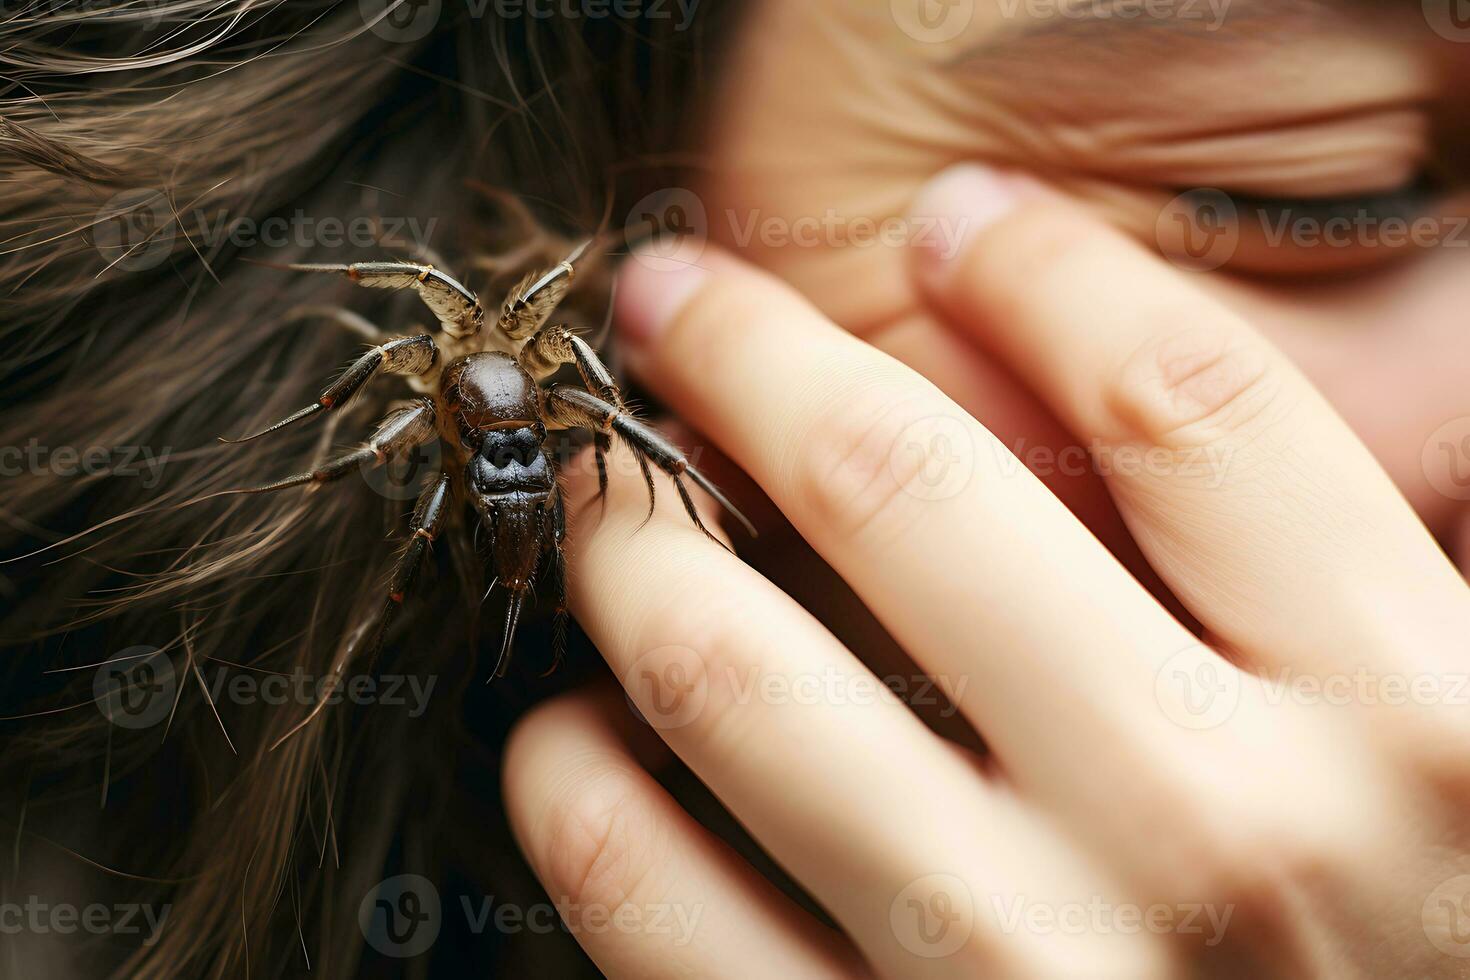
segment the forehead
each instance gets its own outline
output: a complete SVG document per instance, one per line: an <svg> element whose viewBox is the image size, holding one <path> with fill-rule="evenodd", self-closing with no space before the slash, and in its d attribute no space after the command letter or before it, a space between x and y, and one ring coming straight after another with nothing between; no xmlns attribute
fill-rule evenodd
<svg viewBox="0 0 1470 980"><path fill-rule="evenodd" d="M1398 187L1418 173L1429 145L1426 107L1440 83L1424 51L1432 36L1418 4L1313 0L991 0L988 17L948 62L945 72L952 81L970 89L975 106L1001 106L1031 132L1041 155L1058 165L1155 183L1182 185L1227 183L1240 192L1332 194Z"/></svg>

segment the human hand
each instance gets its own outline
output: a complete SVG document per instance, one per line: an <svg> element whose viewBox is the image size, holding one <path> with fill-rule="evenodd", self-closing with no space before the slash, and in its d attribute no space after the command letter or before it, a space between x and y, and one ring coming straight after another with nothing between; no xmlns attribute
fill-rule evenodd
<svg viewBox="0 0 1470 980"><path fill-rule="evenodd" d="M704 208L709 237L790 282L837 323L915 368L988 428L1034 470L1137 575L1147 576L1092 467L1075 465L1077 442L983 345L948 320L909 276L903 239L949 242L952 230L912 220L919 188L955 162L973 160L1035 175L1150 247L1195 264L1176 240L1181 192L1235 197L1238 220L1193 279L1289 355L1351 425L1450 552L1470 566L1470 490L1462 486L1470 454L1455 451L1470 428L1470 393L1458 368L1470 355L1465 177L1470 125L1463 93L1470 76L1470 50L1432 17L1445 3L1269 2L1056 3L1051 0L766 0L752 5L730 47L704 145L706 165L689 183ZM1427 248L1391 248L1382 242L1410 223L1427 231ZM1346 241L1324 240L1323 225L1350 228Z"/></svg>
<svg viewBox="0 0 1470 980"><path fill-rule="evenodd" d="M835 326L788 287L722 254L670 273L633 260L623 273L620 316L638 376L741 466L858 594L992 750L983 760L936 735L894 698L869 696L882 684L805 609L691 528L669 493L648 527L636 480L616 481L603 518L583 505L571 536L573 609L649 724L834 921L840 934L785 897L680 809L643 768L650 752L619 700L579 694L543 707L522 724L508 750L505 794L519 840L553 898L626 910L627 927L576 933L610 976L821 975L1087 977L1464 975L1470 883L1465 802L1470 785L1461 654L1470 623L1468 589L1378 464L1294 366L1244 320L1138 244L1028 182L965 170L933 186L921 206L967 219L965 248L951 262L920 261L918 282L935 305L1001 355L1079 437L1156 464L1110 468L1109 487L1153 565L1207 631L1203 640L1184 628L994 436L917 373Z"/></svg>

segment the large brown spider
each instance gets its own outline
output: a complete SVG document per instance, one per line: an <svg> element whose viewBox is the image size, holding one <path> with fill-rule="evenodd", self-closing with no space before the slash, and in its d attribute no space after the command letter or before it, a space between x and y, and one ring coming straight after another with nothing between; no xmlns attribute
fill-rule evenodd
<svg viewBox="0 0 1470 980"><path fill-rule="evenodd" d="M347 265L289 265L294 270L341 273L360 286L391 289L413 288L439 321L442 334L391 338L377 331L376 346L356 361L310 405L262 431L232 442L245 442L339 408L379 373L405 375L419 397L388 412L364 447L325 462L318 468L246 491L266 492L336 481L363 465L381 465L437 435L445 448L444 465L417 500L408 545L396 563L368 656L377 652L430 544L442 530L453 499L469 500L488 532L496 581L509 590L504 633L494 677L505 676L520 611L545 556L549 554L557 605L555 636L560 637L565 622L564 509L552 453L546 443L549 429L591 428L601 493L608 487L605 457L615 433L632 449L641 466L652 502L654 486L650 462L671 476L693 523L707 534L683 478L692 479L753 533L749 522L673 444L633 416L609 370L587 342L563 326L546 323L568 292L586 243L550 270L530 273L509 292L496 323L486 330L483 310L474 292L430 265L407 262L364 262ZM586 388L562 384L539 387L565 364L575 364Z"/></svg>

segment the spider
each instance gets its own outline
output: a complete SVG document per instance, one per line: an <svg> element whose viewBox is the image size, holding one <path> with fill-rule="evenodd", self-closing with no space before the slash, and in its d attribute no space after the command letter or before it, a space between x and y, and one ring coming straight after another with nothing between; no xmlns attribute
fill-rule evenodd
<svg viewBox="0 0 1470 980"><path fill-rule="evenodd" d="M484 311L475 293L431 265L400 261L285 265L291 270L342 274L361 287L414 290L438 320L440 333L390 338L373 326L375 346L346 369L313 403L257 433L225 442L244 443L338 409L379 374L404 375L419 397L391 409L362 447L307 471L242 492L265 493L303 485L313 488L338 480L362 466L384 465L437 435L445 447L444 464L420 495L411 520L409 542L394 566L370 646L370 657L377 654L431 544L444 528L454 500L469 500L488 535L495 580L509 592L500 653L492 678L502 678L508 669L517 624L528 593L547 557L556 597L553 671L560 659L566 615L565 510L547 430L579 428L592 429L601 496L609 486L605 457L615 434L634 451L647 485L651 514L654 500L653 464L670 476L693 523L708 536L684 479L693 480L754 535L751 524L678 448L631 413L609 369L583 337L548 321L569 290L586 242L549 270L529 273L507 295L498 318L487 328ZM575 364L584 386L543 383L566 364Z"/></svg>

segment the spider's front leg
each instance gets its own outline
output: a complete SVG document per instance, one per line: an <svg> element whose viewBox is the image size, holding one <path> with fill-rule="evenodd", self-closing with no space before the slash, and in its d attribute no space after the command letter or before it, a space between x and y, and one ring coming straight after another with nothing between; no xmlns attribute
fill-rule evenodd
<svg viewBox="0 0 1470 980"><path fill-rule="evenodd" d="M587 389L624 413L631 414L611 372L589 344L564 326L547 324L541 327L520 352L519 359L522 367L539 381L551 376L564 364L574 363ZM594 449L599 481L599 499L605 499L608 482L606 455L611 447L611 433L595 430L594 435ZM655 487L648 459L640 453L637 457L649 494L649 514L651 518L655 504Z"/></svg>
<svg viewBox="0 0 1470 980"><path fill-rule="evenodd" d="M425 334L412 337L398 338L379 344L357 360L335 381L326 388L317 401L259 432L237 439L221 439L228 443L244 443L279 430L297 422L341 407L372 378L379 373L407 375L422 375L431 370L438 359L438 351L431 336Z"/></svg>
<svg viewBox="0 0 1470 980"><path fill-rule="evenodd" d="M411 522L409 540L395 564L388 588L388 595L377 617L376 626L365 648L352 641L334 663L328 675L332 684L342 684L346 668L365 651L368 663L376 658L384 643L387 633L418 573L423 558L442 529L450 508L451 491L449 474L441 472L420 496ZM272 744L272 751L313 720L329 702L330 698L321 698L306 715Z"/></svg>
<svg viewBox="0 0 1470 980"><path fill-rule="evenodd" d="M551 269L527 274L507 295L497 322L498 329L508 339L518 344L523 343L543 326L570 290L576 273L575 265L592 243L592 239L587 239L562 261Z"/></svg>
<svg viewBox="0 0 1470 980"><path fill-rule="evenodd" d="M417 399L403 407L392 410L382 419L365 445L358 449L334 458L311 470L260 486L234 491L240 493L265 493L302 485L318 486L338 480L365 464L381 465L427 440L435 434L435 408L432 400L426 397Z"/></svg>
<svg viewBox="0 0 1470 980"><path fill-rule="evenodd" d="M586 390L564 385L554 385L543 393L543 414L550 423L564 427L584 427L609 436L616 432L641 460L648 461L670 476L693 523L710 538L723 546L708 530L702 522L683 478L686 476L708 493L754 537L757 532L751 523L708 478L691 464L680 449L656 431L612 403Z"/></svg>

